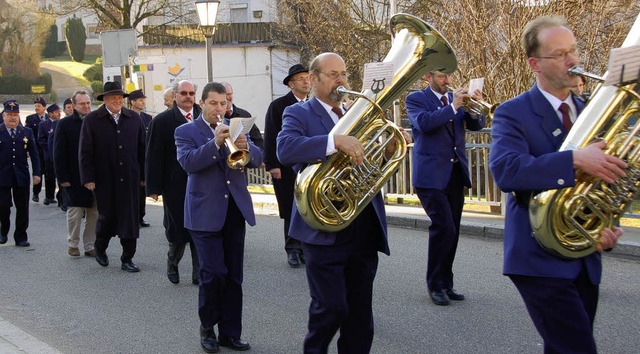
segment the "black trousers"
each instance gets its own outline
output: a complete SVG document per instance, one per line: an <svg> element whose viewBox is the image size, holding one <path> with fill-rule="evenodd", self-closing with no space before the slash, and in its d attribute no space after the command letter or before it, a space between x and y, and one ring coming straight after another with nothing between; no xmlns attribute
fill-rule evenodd
<svg viewBox="0 0 640 354"><path fill-rule="evenodd" d="M14 238L15 242L27 241L27 230L29 222L29 187L27 186L22 187L14 186L12 187L0 187L0 230L1 234L7 236L10 230L11 223L10 220L11 206L15 204L16 212Z"/></svg>
<svg viewBox="0 0 640 354"><path fill-rule="evenodd" d="M55 199L56 181L56 176L53 161L45 161L44 166L44 172L45 194L46 199Z"/></svg>
<svg viewBox="0 0 640 354"><path fill-rule="evenodd" d="M120 238L120 243L123 249L121 257L121 260L123 263L130 262L136 253L137 241L135 238L129 239ZM96 238L94 245L97 254L101 255L105 254L110 242L111 236L102 235L97 233Z"/></svg>
<svg viewBox="0 0 640 354"><path fill-rule="evenodd" d="M39 144L36 144L38 153L41 158L40 159L40 163L41 171L44 172L45 170L43 154L43 152ZM33 184L32 190L34 195L38 195L41 191L42 187L42 179L41 182L37 184Z"/></svg>
<svg viewBox="0 0 640 354"><path fill-rule="evenodd" d="M139 216L140 220L141 222L146 214L146 192L145 187L140 187L139 194Z"/></svg>

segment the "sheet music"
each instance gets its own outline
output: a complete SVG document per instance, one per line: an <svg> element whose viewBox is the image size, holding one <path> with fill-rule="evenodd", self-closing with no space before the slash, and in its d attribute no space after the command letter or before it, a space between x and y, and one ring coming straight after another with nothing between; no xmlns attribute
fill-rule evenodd
<svg viewBox="0 0 640 354"><path fill-rule="evenodd" d="M382 91L386 87L391 86L393 78L394 64L390 62L376 62L372 63L366 63L364 67L363 90L371 90L375 93Z"/></svg>
<svg viewBox="0 0 640 354"><path fill-rule="evenodd" d="M612 49L610 54L607 74L605 78L604 85L615 85L638 80L640 77L640 44L628 47Z"/></svg>
<svg viewBox="0 0 640 354"><path fill-rule="evenodd" d="M476 91L474 90L479 90L483 93L484 78L475 78L470 80L469 86L468 93L472 95Z"/></svg>
<svg viewBox="0 0 640 354"><path fill-rule="evenodd" d="M230 119L229 128L229 134L233 142L242 134L248 134L256 119L255 117L251 117L245 118L237 117Z"/></svg>

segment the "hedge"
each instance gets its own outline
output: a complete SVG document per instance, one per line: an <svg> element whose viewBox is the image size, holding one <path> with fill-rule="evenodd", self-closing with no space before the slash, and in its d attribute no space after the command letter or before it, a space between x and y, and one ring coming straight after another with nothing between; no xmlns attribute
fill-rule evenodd
<svg viewBox="0 0 640 354"><path fill-rule="evenodd" d="M0 77L0 94L31 94L31 85L45 85L45 93L50 93L52 86L52 79L50 73L45 73L32 80L26 79L17 75L9 75Z"/></svg>

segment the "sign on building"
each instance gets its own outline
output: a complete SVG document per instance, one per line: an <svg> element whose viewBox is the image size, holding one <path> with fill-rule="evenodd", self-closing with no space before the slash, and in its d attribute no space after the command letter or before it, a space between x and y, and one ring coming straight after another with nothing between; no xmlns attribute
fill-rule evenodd
<svg viewBox="0 0 640 354"><path fill-rule="evenodd" d="M103 64L104 67L120 67L129 65L129 57L135 57L138 51L136 37L136 33L134 29L123 29L119 30L102 31L101 35Z"/></svg>

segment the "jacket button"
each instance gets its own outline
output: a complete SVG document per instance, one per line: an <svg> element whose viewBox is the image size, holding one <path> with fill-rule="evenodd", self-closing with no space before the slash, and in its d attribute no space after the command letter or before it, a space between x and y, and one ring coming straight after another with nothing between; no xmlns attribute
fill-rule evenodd
<svg viewBox="0 0 640 354"><path fill-rule="evenodd" d="M120 181L123 182L124 181L123 178L120 178Z"/></svg>
<svg viewBox="0 0 640 354"><path fill-rule="evenodd" d="M224 197L226 199L228 199L228 194L225 194Z"/></svg>
<svg viewBox="0 0 640 354"><path fill-rule="evenodd" d="M557 181L558 185L564 185L565 183L564 179L558 179Z"/></svg>
<svg viewBox="0 0 640 354"><path fill-rule="evenodd" d="M228 186L230 183L231 185L231 181L227 181Z"/></svg>
<svg viewBox="0 0 640 354"><path fill-rule="evenodd" d="M450 159L450 162L454 162L456 160L454 159Z"/></svg>

